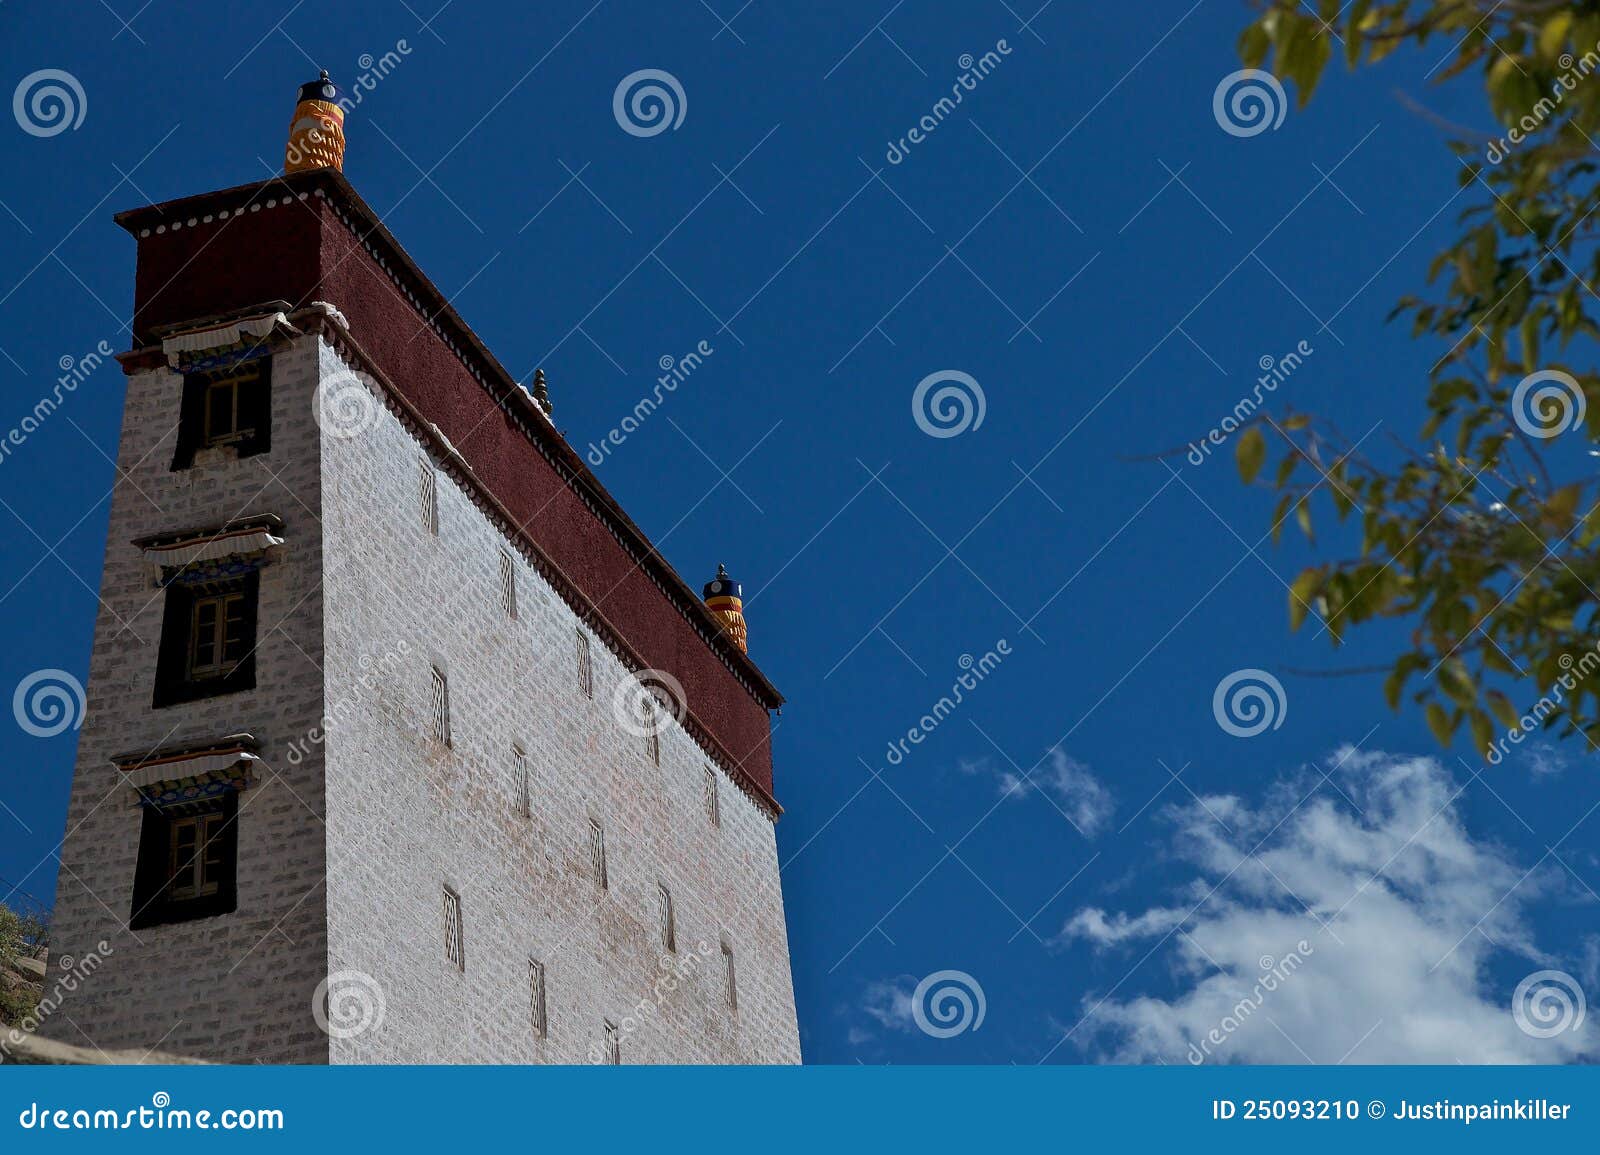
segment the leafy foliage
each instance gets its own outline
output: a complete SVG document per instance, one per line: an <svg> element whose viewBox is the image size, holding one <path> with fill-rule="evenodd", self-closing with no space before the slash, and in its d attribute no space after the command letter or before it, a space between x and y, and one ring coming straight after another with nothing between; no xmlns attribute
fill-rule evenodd
<svg viewBox="0 0 1600 1155"><path fill-rule="evenodd" d="M1481 752L1524 711L1488 683L1499 682L1530 702L1541 697L1597 639L1600 573L1597 477L1583 449L1600 433L1600 384L1586 362L1600 304L1596 162L1600 155L1600 3L1544 0L1269 0L1239 39L1242 61L1293 82L1303 106L1337 49L1352 69L1375 65L1405 42L1432 46L1449 60L1433 77L1441 83L1482 83L1496 132L1445 129L1461 164L1458 195L1460 235L1430 266L1428 296L1402 299L1393 315L1410 317L1414 337L1438 341L1441 353L1426 387L1427 418L1416 438L1382 459L1319 419L1267 419L1236 442L1241 477L1279 491L1274 537L1292 514L1309 539L1316 508L1360 525L1359 553L1307 569L1292 584L1289 613L1295 628L1314 611L1338 645L1353 625L1391 617L1415 622L1409 645L1388 672L1384 695L1395 709L1408 697L1420 705L1436 738L1447 746L1464 726ZM1582 425L1556 438L1516 420L1512 397L1526 375L1551 369L1571 377L1587 405ZM1600 676L1576 682L1545 721L1554 733L1600 742ZM1553 420L1555 402L1547 398L1535 416Z"/></svg>
<svg viewBox="0 0 1600 1155"><path fill-rule="evenodd" d="M36 1008L40 994L34 984L23 981L12 964L20 957L31 957L44 931L43 925L37 919L25 918L7 906L0 904L0 1023L18 1024Z"/></svg>

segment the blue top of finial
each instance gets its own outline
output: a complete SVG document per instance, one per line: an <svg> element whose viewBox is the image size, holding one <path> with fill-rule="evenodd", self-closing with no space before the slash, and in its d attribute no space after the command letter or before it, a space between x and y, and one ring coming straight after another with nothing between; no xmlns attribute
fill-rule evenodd
<svg viewBox="0 0 1600 1155"><path fill-rule="evenodd" d="M719 563L717 576L704 587L703 597L707 599L728 596L742 599L742 588L741 584L729 576L724 565Z"/></svg>
<svg viewBox="0 0 1600 1155"><path fill-rule="evenodd" d="M302 85L299 91L299 101L318 100L336 104L343 94L331 81L327 70L322 70L318 79Z"/></svg>

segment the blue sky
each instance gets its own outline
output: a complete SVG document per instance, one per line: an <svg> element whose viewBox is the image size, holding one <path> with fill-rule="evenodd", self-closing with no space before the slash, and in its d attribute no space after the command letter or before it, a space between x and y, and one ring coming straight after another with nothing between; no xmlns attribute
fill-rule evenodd
<svg viewBox="0 0 1600 1155"><path fill-rule="evenodd" d="M1435 748L1416 711L1389 712L1374 678L1312 678L1292 671L1384 661L1400 631L1362 631L1336 656L1314 628L1288 633L1284 583L1316 556L1291 530L1277 549L1264 539L1272 497L1239 485L1229 445L1198 465L1164 452L1204 437L1254 386L1263 359L1309 349L1270 402L1321 411L1375 446L1415 431L1433 348L1384 318L1453 233L1457 164L1435 128L1399 97L1471 125L1487 123L1475 92L1430 85L1445 47L1403 51L1359 77L1333 66L1314 103L1256 136L1225 133L1212 108L1249 10L1234 0L1123 6L1002 3L625 3L187 6L117 0L73 7L12 3L0 10L5 85L45 67L71 72L87 100L81 126L50 137L0 130L1 349L7 429L51 389L64 358L128 344L134 245L109 219L114 210L258 179L277 169L296 88L322 66L347 85L387 52L398 60L348 118L346 175L506 365L522 376L544 366L561 428L579 449L601 440L654 385L660 361L709 345L703 365L596 470L683 575L701 581L722 561L744 582L752 654L790 699L775 732L780 846L804 1052L811 1062L1183 1061L1188 1047L1304 939L1306 964L1217 1049L1215 1061L1568 1060L1596 1053L1592 1023L1543 1040L1518 1029L1510 1005L1520 979L1546 968L1596 988L1597 786L1572 747L1520 752L1496 768ZM0 690L45 667L86 672L124 383L111 366L93 373L56 417L0 462ZM46 740L0 725L0 879L49 901L74 751L71 732ZM619 80L644 68L669 72L684 93L682 124L648 137L624 131L612 109ZM912 412L918 382L945 371L967 374L983 396L983 421L954 436L928 436ZM1249 739L1224 732L1212 710L1217 684L1243 668L1278 678L1277 726ZM983 991L983 1022L946 1037L920 1029L914 989L938 971L960 971ZM886 154L1000 40L997 62L896 164ZM903 757L889 751L989 651L998 664ZM1321 549L1351 547L1331 526Z"/></svg>

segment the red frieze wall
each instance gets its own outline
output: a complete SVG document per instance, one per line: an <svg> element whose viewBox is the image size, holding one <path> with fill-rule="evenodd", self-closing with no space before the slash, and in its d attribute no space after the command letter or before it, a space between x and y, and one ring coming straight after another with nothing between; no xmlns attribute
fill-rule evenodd
<svg viewBox="0 0 1600 1155"><path fill-rule="evenodd" d="M690 712L769 801L773 785L769 707L782 701L756 671L763 697L743 685L690 621L546 458L378 264L351 226L378 239L363 203L343 204L348 226L332 202L341 181L325 196L289 197L267 210L261 190L233 190L120 215L118 220L138 238L135 314L136 344L150 344L154 328L279 299L299 308L318 300L332 303L346 316L351 334L414 408L445 435L485 486L511 513L543 552L648 666L668 671L682 683ZM264 206L206 222L204 217L249 199ZM180 229L157 232L154 222L176 215L184 221ZM387 265L396 267L396 256L380 244ZM314 186L294 178L297 190Z"/></svg>

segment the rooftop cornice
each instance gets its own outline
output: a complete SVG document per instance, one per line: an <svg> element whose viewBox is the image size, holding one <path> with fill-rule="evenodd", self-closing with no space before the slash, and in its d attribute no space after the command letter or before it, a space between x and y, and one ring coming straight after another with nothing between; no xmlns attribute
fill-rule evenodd
<svg viewBox="0 0 1600 1155"><path fill-rule="evenodd" d="M117 224L137 238L208 225L243 213L267 210L313 197L326 198L350 233L372 254L380 269L398 283L420 319L434 330L499 408L508 414L601 524L605 526L753 697L768 709L779 709L785 700L746 652L739 649L693 589L663 557L516 380L462 318L340 172L321 168L123 211L113 216ZM124 366L132 368L147 350L137 349L123 355Z"/></svg>

